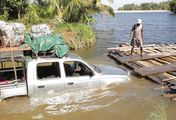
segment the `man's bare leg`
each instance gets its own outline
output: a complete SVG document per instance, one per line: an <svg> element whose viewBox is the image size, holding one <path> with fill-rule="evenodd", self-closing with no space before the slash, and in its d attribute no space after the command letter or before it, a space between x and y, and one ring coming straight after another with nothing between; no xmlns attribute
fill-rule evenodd
<svg viewBox="0 0 176 120"><path fill-rule="evenodd" d="M141 57L143 57L143 49L144 48L140 47Z"/></svg>
<svg viewBox="0 0 176 120"><path fill-rule="evenodd" d="M132 46L131 51L131 55L132 55L134 50L134 46Z"/></svg>

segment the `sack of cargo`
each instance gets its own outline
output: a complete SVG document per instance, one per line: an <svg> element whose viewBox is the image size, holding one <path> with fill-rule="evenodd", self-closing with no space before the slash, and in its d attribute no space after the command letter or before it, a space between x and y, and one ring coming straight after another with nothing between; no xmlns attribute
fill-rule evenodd
<svg viewBox="0 0 176 120"><path fill-rule="evenodd" d="M15 33L15 35L23 35L25 31L25 25L24 25L21 23L11 23L11 27L12 25L13 30Z"/></svg>
<svg viewBox="0 0 176 120"><path fill-rule="evenodd" d="M30 34L33 39L44 35L51 34L51 31L48 25L44 24L39 24L37 25L33 25L31 29L31 33Z"/></svg>
<svg viewBox="0 0 176 120"><path fill-rule="evenodd" d="M16 46L20 46L23 42L24 40L24 36L25 26L21 23L8 23L4 21L0 21L0 35L1 47L7 47L12 46L12 47Z"/></svg>

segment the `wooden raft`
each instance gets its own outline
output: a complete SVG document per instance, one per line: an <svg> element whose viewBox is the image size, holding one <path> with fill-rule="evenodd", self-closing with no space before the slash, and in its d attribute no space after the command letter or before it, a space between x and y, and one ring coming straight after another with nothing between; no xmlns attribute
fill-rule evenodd
<svg viewBox="0 0 176 120"><path fill-rule="evenodd" d="M133 55L130 55L131 51L131 46L127 45L127 43L123 44L122 44L114 48L108 48L108 56L112 58L122 64L126 66L138 74L144 77L146 77L162 85L162 87L165 86L165 88L169 88L169 91L172 91L172 94L168 95L169 94L163 96L169 97L173 97L176 96L176 44L158 45L152 44L148 45L144 45L143 50L143 57L140 56L140 49L135 47Z"/></svg>

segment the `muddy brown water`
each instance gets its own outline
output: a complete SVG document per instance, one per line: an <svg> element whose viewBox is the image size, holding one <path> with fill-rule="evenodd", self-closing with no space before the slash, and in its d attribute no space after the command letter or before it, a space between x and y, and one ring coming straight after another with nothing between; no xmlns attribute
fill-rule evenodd
<svg viewBox="0 0 176 120"><path fill-rule="evenodd" d="M1 120L36 120L40 119L49 120L75 120L79 119L90 120L151 120L167 116L166 118L169 120L175 120L175 114L176 110L175 107L176 103L167 98L161 97L161 90L155 90L161 86L147 79L137 76L133 73L131 73L131 80L127 82L116 85L110 86L106 88L102 89L92 89L84 91L62 92L45 96L40 96L31 98L25 97L17 97L8 99L0 103L0 110ZM75 52L85 59L90 63L105 64L117 67L124 67L117 64L112 60L104 55L97 56L93 57L92 55L90 58L87 52L91 49L84 49L86 50L77 51Z"/></svg>

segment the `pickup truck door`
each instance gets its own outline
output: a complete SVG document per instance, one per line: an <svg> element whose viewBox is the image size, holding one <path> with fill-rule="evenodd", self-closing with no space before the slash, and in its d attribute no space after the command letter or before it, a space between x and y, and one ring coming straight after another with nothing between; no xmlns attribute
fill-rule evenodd
<svg viewBox="0 0 176 120"><path fill-rule="evenodd" d="M74 90L81 90L95 88L100 88L100 79L95 76L93 71L85 64L81 62L77 61L69 61L68 63L68 61L64 63L65 73L65 78L66 76L65 83L65 90L69 90L67 91ZM70 71L69 71L65 69L69 69L67 68L71 67ZM72 70L74 69L77 69L77 71ZM74 72L73 73L73 74L70 73ZM79 66L80 68L77 67ZM75 63L76 62L78 63ZM78 70L79 69L81 70Z"/></svg>
<svg viewBox="0 0 176 120"><path fill-rule="evenodd" d="M63 91L64 91L64 81L61 76L61 74L59 62L47 62L45 63L39 63L37 66L37 76L36 81L37 81L35 86L36 86L35 88L37 93L40 94L44 93L45 94L50 91L58 92Z"/></svg>
<svg viewBox="0 0 176 120"><path fill-rule="evenodd" d="M45 94L51 92L61 92L59 91L63 92L64 88L64 85L63 80L62 80L58 78L47 78L49 79L38 80L36 87L37 93L40 94Z"/></svg>
<svg viewBox="0 0 176 120"><path fill-rule="evenodd" d="M87 89L100 88L100 83L99 79L93 78L95 77L85 76L80 76L76 77L67 77L67 79L65 81L65 90L69 90L67 91L74 90L83 90Z"/></svg>

